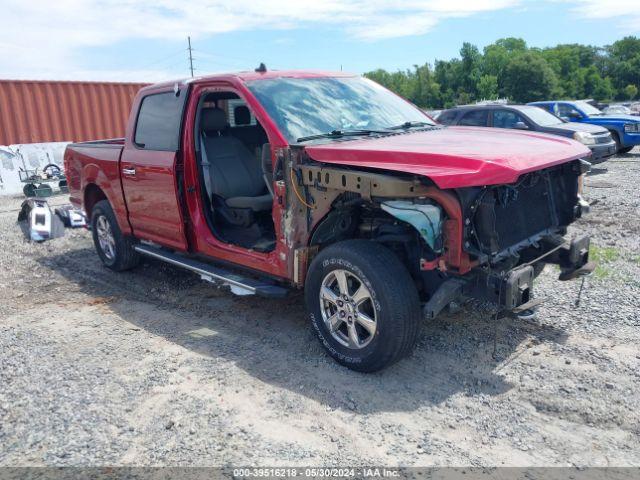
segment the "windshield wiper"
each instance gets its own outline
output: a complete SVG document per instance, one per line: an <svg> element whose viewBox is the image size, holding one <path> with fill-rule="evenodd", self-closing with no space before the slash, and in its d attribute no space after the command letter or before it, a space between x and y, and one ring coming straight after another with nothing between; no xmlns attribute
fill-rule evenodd
<svg viewBox="0 0 640 480"><path fill-rule="evenodd" d="M339 138L349 136L363 136L375 134L388 134L388 131L379 130L357 129L352 130L334 130L330 132L306 136L298 138L296 142L303 142L317 139L326 138Z"/></svg>
<svg viewBox="0 0 640 480"><path fill-rule="evenodd" d="M434 126L434 124L428 122L418 121L408 121L399 125L388 127L389 130L396 130L407 129L426 126Z"/></svg>

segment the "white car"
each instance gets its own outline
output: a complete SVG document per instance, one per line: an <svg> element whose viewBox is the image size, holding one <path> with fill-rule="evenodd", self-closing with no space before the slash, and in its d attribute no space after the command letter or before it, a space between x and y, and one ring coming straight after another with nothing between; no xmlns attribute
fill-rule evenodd
<svg viewBox="0 0 640 480"><path fill-rule="evenodd" d="M608 114L606 115L616 114L620 114L631 115L632 113L630 108L624 105L619 104L617 105L610 105L607 107L603 109L603 113Z"/></svg>

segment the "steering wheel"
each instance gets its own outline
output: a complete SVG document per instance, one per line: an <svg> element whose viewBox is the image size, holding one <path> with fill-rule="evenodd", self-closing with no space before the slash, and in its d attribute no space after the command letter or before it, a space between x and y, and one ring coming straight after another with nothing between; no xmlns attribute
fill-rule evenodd
<svg viewBox="0 0 640 480"><path fill-rule="evenodd" d="M61 168L58 165L51 163L49 164L48 164L42 169L43 173L47 174L50 177L61 176L62 172Z"/></svg>

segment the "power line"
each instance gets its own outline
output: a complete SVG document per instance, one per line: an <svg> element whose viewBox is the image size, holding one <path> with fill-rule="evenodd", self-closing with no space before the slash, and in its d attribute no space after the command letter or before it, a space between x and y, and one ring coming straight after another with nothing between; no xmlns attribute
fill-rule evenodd
<svg viewBox="0 0 640 480"><path fill-rule="evenodd" d="M180 50L175 52L164 56L160 59L153 61L140 64L136 64L138 69L144 69L152 67L160 66L164 66L168 61L172 60L179 55L183 55L185 50Z"/></svg>

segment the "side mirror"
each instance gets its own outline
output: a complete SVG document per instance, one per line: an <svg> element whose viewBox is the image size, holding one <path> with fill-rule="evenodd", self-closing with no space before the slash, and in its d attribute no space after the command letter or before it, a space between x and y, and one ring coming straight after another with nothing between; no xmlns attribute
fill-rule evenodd
<svg viewBox="0 0 640 480"><path fill-rule="evenodd" d="M569 113L568 117L573 120L577 120L582 118L582 114L581 116L578 112L573 111Z"/></svg>
<svg viewBox="0 0 640 480"><path fill-rule="evenodd" d="M514 124L514 128L516 129L523 130L528 130L529 128L524 122L520 121L519 121Z"/></svg>

